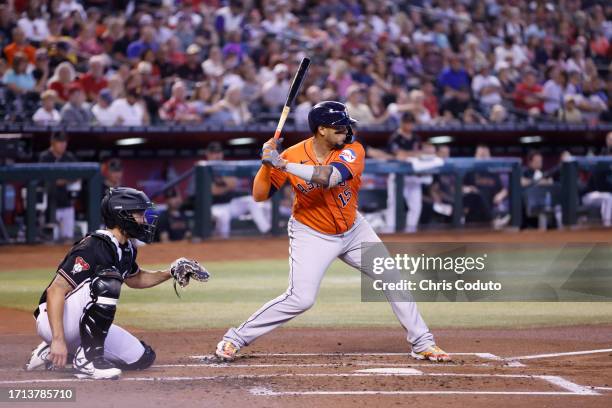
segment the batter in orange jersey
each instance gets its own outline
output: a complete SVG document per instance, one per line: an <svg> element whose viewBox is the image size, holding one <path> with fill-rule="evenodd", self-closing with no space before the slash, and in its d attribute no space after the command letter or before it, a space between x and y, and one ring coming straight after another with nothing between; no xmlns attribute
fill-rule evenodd
<svg viewBox="0 0 612 408"><path fill-rule="evenodd" d="M256 201L264 201L287 182L291 184L296 196L288 226L290 260L289 286L284 293L264 305L237 328L230 328L218 344L215 354L223 360L232 361L239 349L248 345L256 339L309 309L315 302L322 279L330 264L337 258L373 278L375 274L361 268L361 251L363 243L377 243L382 242L368 223L357 211L359 191L364 164L365 153L362 144L353 140L352 125L356 122L350 118L344 104L332 101L325 101L314 106L309 114L309 126L314 136L279 153L276 139L271 139L263 145L262 165L254 180L253 196ZM405 329L407 340L412 347L411 356L417 359L426 359L434 361L449 361L450 356L436 345L432 335L417 309L416 302L391 302L391 308Z"/></svg>

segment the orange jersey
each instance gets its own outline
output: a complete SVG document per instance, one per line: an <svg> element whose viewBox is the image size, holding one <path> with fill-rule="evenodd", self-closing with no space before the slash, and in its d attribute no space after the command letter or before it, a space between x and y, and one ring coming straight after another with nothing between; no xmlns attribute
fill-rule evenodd
<svg viewBox="0 0 612 408"><path fill-rule="evenodd" d="M331 151L324 162L318 162L313 149L314 138L312 137L289 148L282 153L281 157L292 163L315 165L330 165L335 162L345 166L352 177L336 186L331 188L325 188L278 169L272 169L271 174L272 185L278 190L288 181L292 185L295 195L292 212L295 219L319 232L332 235L344 233L352 227L355 221L358 207L358 195L361 184L361 175L364 168L365 152L363 146L358 142L347 144L341 149Z"/></svg>

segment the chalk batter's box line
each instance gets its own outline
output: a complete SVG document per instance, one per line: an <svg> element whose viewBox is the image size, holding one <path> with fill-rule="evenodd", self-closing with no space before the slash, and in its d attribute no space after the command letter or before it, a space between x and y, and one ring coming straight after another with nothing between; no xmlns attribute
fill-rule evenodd
<svg viewBox="0 0 612 408"><path fill-rule="evenodd" d="M514 374L481 374L437 373L423 373L415 369L408 373L385 373L381 372L375 373L296 373L274 374L256 374L182 377L178 376L154 377L124 377L117 381L149 382L172 381L203 381L249 379L279 378L328 377L341 377L345 378L356 377L416 377L420 376L441 377L500 378L523 378L540 379L566 391L562 392L520 391L511 392L499 391L483 391L461 390L443 392L439 391L380 391L376 390L358 391L269 391L273 393L268 395L341 395L378 394L382 395L387 394L417 394L464 393L471 394L480 393L508 395L519 393L523 395L568 395L593 396L601 394L594 389L576 384L558 376ZM65 379L36 379L0 381L0 384L27 384L87 382L97 380L69 378Z"/></svg>

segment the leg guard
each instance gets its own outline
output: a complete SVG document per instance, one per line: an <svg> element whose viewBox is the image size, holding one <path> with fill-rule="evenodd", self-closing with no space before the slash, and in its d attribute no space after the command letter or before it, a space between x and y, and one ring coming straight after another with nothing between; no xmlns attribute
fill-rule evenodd
<svg viewBox="0 0 612 408"><path fill-rule="evenodd" d="M144 341L140 341L144 348L145 349L141 357L135 362L128 364L124 363L116 362L115 365L123 370L142 370L150 367L154 362L156 358L156 354L154 350L148 345Z"/></svg>
<svg viewBox="0 0 612 408"><path fill-rule="evenodd" d="M80 330L81 344L88 360L92 360L96 358L104 355L104 343L110 327L114 319L116 310L116 306L120 293L122 281L121 274L114 268L99 271L90 284L90 290L91 300L86 306L80 321Z"/></svg>

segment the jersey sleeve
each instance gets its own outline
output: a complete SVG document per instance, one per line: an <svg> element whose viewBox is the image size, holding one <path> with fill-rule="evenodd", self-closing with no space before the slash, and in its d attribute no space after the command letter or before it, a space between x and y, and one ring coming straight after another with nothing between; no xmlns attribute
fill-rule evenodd
<svg viewBox="0 0 612 408"><path fill-rule="evenodd" d="M96 252L93 246L91 239L86 239L74 247L59 265L57 272L60 275L74 288L94 275L97 264Z"/></svg>
<svg viewBox="0 0 612 408"><path fill-rule="evenodd" d="M129 272L124 278L132 277L140 272L140 268L137 262L137 248L134 244L132 247L133 255L132 261L131 263Z"/></svg>
<svg viewBox="0 0 612 408"><path fill-rule="evenodd" d="M348 180L355 177L360 176L364 169L365 163L365 151L363 147L360 143L353 143L343 148L337 158L333 160L330 164L338 169L342 175L344 180Z"/></svg>

